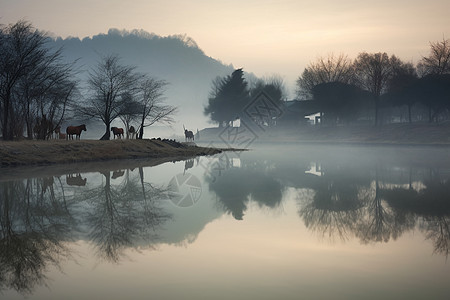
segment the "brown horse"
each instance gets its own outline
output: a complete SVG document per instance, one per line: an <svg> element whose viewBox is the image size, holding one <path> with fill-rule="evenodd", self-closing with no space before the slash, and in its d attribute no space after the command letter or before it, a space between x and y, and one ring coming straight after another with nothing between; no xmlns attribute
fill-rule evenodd
<svg viewBox="0 0 450 300"><path fill-rule="evenodd" d="M68 126L66 130L67 135L67 139L73 139L73 135L76 135L76 139L80 139L82 130L87 131L85 124L81 124L83 125L75 126Z"/></svg>
<svg viewBox="0 0 450 300"><path fill-rule="evenodd" d="M114 138L115 139L117 135L119 137L117 138L122 138L124 136L124 132L123 128L113 127L111 127L111 131L113 132Z"/></svg>

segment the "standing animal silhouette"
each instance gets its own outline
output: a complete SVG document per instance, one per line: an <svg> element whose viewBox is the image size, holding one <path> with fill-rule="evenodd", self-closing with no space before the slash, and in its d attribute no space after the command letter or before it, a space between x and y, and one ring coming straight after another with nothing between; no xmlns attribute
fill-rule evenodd
<svg viewBox="0 0 450 300"><path fill-rule="evenodd" d="M67 185L76 186L85 186L87 181L87 178L82 178L81 174L79 173L77 174L70 174L66 175L66 181Z"/></svg>
<svg viewBox="0 0 450 300"><path fill-rule="evenodd" d="M115 139L117 135L120 140L124 135L124 131L123 128L113 127L111 127L111 131L113 132L114 138Z"/></svg>
<svg viewBox="0 0 450 300"><path fill-rule="evenodd" d="M194 136L193 132L186 129L184 125L183 125L185 137L185 141L187 142L188 141L194 141Z"/></svg>
<svg viewBox="0 0 450 300"><path fill-rule="evenodd" d="M129 129L128 133L129 133L131 139L134 139L136 134L136 130L134 126L130 126Z"/></svg>
<svg viewBox="0 0 450 300"><path fill-rule="evenodd" d="M82 130L83 131L87 131L85 124L81 124L83 125L75 126L71 126L67 127L66 131L67 137L67 139L73 139L73 135L77 136L76 137L76 139L80 139Z"/></svg>

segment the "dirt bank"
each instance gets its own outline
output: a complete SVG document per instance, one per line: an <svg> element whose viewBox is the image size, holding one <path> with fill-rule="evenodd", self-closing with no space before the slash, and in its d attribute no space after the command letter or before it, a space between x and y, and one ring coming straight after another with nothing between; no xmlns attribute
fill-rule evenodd
<svg viewBox="0 0 450 300"><path fill-rule="evenodd" d="M166 161L187 158L202 155L209 155L220 153L222 149L209 148L193 146L169 140L112 140L108 141L88 140L69 141L61 140L51 140L47 141L22 141L0 142L0 168L6 168L24 166L36 166L60 164L69 164L85 162L101 162L113 160L146 159L162 160Z"/></svg>

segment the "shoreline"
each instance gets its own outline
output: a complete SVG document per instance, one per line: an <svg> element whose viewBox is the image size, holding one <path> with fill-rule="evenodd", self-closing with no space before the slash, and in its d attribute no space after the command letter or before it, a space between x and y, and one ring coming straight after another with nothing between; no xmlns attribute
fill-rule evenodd
<svg viewBox="0 0 450 300"><path fill-rule="evenodd" d="M24 165L12 167L4 167L0 168L0 182L18 179L40 177L61 176L69 174L73 174L97 172L109 172L121 170L134 169L144 167L151 167L170 162L175 162L191 158L193 157L168 157L164 158L147 158L121 159L102 161L96 161L72 163L60 163L44 165Z"/></svg>
<svg viewBox="0 0 450 300"><path fill-rule="evenodd" d="M327 145L344 146L367 147L372 147L370 146L379 147L445 147L450 147L450 143L444 143L440 142L430 143L410 142L380 141L349 141L327 140L307 140L297 141L293 140L279 141L262 140L254 143L255 144L272 144L276 142L286 144L312 145Z"/></svg>
<svg viewBox="0 0 450 300"><path fill-rule="evenodd" d="M391 124L380 126L360 125L362 126L334 126L318 125L293 128L273 127L275 128L248 128L247 133L249 138L254 138L252 144L263 143L296 143L300 144L335 145L389 146L427 146L450 147L450 122L440 124L418 123L405 123ZM213 141L217 140L222 136L226 129L225 128L206 128L199 132L203 141Z"/></svg>
<svg viewBox="0 0 450 300"><path fill-rule="evenodd" d="M162 160L166 161L177 160L198 156L213 155L229 149L210 148L176 142L172 140L148 139L144 140L111 140L107 141L91 140L55 140L39 141L35 140L13 141L4 141L0 142L0 170L10 169L27 166L34 167L46 167L54 165L63 165L85 163L102 163L123 160L150 160L155 161Z"/></svg>
<svg viewBox="0 0 450 300"><path fill-rule="evenodd" d="M360 127L323 127L303 128L286 130L271 128L261 134L245 149L239 149L239 145L228 145L219 139L220 134L223 129L215 128L209 128L201 131L201 138L198 146L194 142L181 143L174 140L160 139L145 139L141 140L121 139L104 141L96 140L38 140L0 141L0 177L6 177L5 173L11 174L20 169L27 168L31 170L39 169L43 170L47 168L71 170L89 170L94 163L96 169L101 169L112 162L116 165L139 166L150 166L166 162L186 159L198 156L204 156L217 154L223 151L246 151L264 144L308 145L327 146L325 145L364 147L425 147L450 148L450 122L442 125L420 124L396 124L377 128L372 126ZM210 147L216 142L224 146Z"/></svg>

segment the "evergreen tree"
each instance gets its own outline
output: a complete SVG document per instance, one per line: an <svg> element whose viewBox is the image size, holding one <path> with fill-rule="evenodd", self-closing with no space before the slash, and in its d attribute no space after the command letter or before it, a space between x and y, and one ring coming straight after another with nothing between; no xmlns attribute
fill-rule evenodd
<svg viewBox="0 0 450 300"><path fill-rule="evenodd" d="M205 115L209 115L212 121L217 122L220 128L221 127L230 123L239 118L242 113L245 106L248 102L249 98L248 84L245 79L242 68L241 68L234 71L232 74L221 80L219 82L215 81L213 88L214 90L211 94L208 100L208 104L204 111Z"/></svg>

